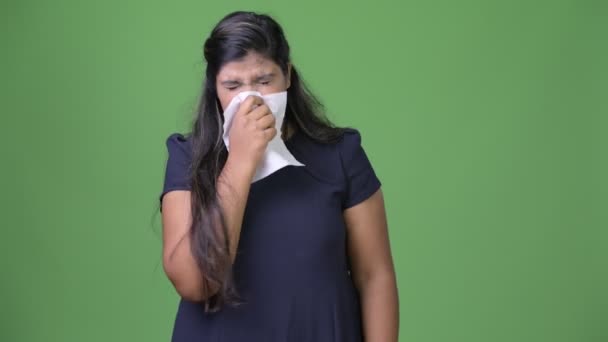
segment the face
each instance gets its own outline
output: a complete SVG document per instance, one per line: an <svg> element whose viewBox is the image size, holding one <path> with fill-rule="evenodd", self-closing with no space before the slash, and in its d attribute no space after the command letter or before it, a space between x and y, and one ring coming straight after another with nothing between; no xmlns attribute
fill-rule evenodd
<svg viewBox="0 0 608 342"><path fill-rule="evenodd" d="M284 91L288 89L290 85L290 77L291 65L288 65L288 71L286 76L277 63L255 52L249 52L246 56L239 60L229 62L222 66L216 78L216 86L218 97L222 107L222 110L226 108L234 96L243 91L257 91L264 95Z"/></svg>

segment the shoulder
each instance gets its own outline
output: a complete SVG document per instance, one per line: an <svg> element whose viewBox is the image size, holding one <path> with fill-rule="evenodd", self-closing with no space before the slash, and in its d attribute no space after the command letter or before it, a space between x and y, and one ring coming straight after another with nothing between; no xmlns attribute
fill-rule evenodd
<svg viewBox="0 0 608 342"><path fill-rule="evenodd" d="M313 147L317 149L324 150L330 153L335 153L340 152L344 150L348 150L358 146L361 144L361 135L359 130L351 127L343 127L339 128L340 132L336 137L336 135L328 142L321 142L314 139L303 134L305 136L305 140Z"/></svg>
<svg viewBox="0 0 608 342"><path fill-rule="evenodd" d="M177 132L174 132L169 134L165 141L166 147L171 150L172 149L178 149L185 150L191 147L191 138L189 134L185 134Z"/></svg>
<svg viewBox="0 0 608 342"><path fill-rule="evenodd" d="M343 157L347 158L358 152L361 148L361 144L362 140L360 131L358 129L350 127L341 127L338 134L334 134L328 141L321 141L306 135L302 134L305 146L302 147L305 153L309 155L308 157L315 159L319 158L324 160L328 158L334 159Z"/></svg>
<svg viewBox="0 0 608 342"><path fill-rule="evenodd" d="M165 140L168 155L166 161L163 189L158 197L161 203L163 197L167 192L175 190L190 190L190 182L192 155L191 141L190 136L179 133L171 133Z"/></svg>
<svg viewBox="0 0 608 342"><path fill-rule="evenodd" d="M369 162L365 151L362 144L362 134L357 128L345 127L343 131L342 135L335 145L335 148L341 160L343 167L347 168L357 166L366 166L360 164L366 164Z"/></svg>
<svg viewBox="0 0 608 342"><path fill-rule="evenodd" d="M192 141L190 134L183 134L178 132L174 132L169 134L165 141L166 148L169 155L171 157L179 156L183 158L190 158L192 153Z"/></svg>
<svg viewBox="0 0 608 342"><path fill-rule="evenodd" d="M345 127L344 129L343 127L342 141L350 142L359 140L359 142L361 138L361 134L359 130L355 128L351 127Z"/></svg>
<svg viewBox="0 0 608 342"><path fill-rule="evenodd" d="M332 146L333 153L341 162L342 166L348 168L354 162L361 158L365 153L362 146L362 137L361 133L358 129L350 127L342 128L342 134Z"/></svg>
<svg viewBox="0 0 608 342"><path fill-rule="evenodd" d="M344 182L344 170L360 165L362 152L361 141L361 134L359 130L351 127L341 127L339 134L335 135L330 141L319 141L306 135L302 135L302 143L295 144L291 149L297 159L307 165L307 169L315 174L320 178L325 179L330 182Z"/></svg>
<svg viewBox="0 0 608 342"><path fill-rule="evenodd" d="M342 205L344 209L352 207L361 202L369 197L380 188L381 183L362 145L362 140L361 133L355 129L350 128L345 130L339 145L339 150L343 174L345 175L346 187Z"/></svg>
<svg viewBox="0 0 608 342"><path fill-rule="evenodd" d="M331 175L331 178L340 180L341 185L342 203L343 209L349 208L361 202L373 194L382 185L362 145L362 135L359 130L351 127L345 127L341 129L341 135L332 143L326 145L324 156L326 156L321 163L326 175Z"/></svg>
<svg viewBox="0 0 608 342"><path fill-rule="evenodd" d="M337 150L342 154L347 154L351 153L361 147L362 140L360 131L357 129L349 127L344 128L341 137L336 144Z"/></svg>
<svg viewBox="0 0 608 342"><path fill-rule="evenodd" d="M184 168L188 166L191 162L193 158L192 138L190 134L184 134L176 132L169 134L165 141L166 149L167 150L168 166L170 168Z"/></svg>

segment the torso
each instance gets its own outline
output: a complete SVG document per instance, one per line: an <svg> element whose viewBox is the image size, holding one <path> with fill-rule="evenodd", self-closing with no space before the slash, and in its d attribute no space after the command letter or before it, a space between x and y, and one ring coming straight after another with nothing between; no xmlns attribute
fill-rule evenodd
<svg viewBox="0 0 608 342"><path fill-rule="evenodd" d="M200 341L212 341L289 342L306 341L324 342L347 341L361 341L361 328L359 298L350 276L346 246L346 232L341 205L341 198L344 187L339 156L335 146L318 144L301 134L290 133L286 146L304 166L287 166L252 184L247 202L234 270L235 281L240 294L245 303L236 308L226 307L217 313L206 314L200 304L181 300L173 334L173 342Z"/></svg>

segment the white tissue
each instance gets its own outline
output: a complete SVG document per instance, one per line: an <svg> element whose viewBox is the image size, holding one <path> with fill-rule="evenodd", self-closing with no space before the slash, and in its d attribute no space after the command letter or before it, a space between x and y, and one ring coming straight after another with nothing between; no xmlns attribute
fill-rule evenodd
<svg viewBox="0 0 608 342"><path fill-rule="evenodd" d="M273 139L268 144L265 153L257 167L256 172L252 180L252 183L263 178L288 165L301 166L305 166L300 162L290 153L281 137L281 128L283 121L287 104L287 91L264 95L256 91L245 91L237 94L231 101L224 111L223 139L226 147L229 151L229 134L233 118L237 111L241 102L245 100L248 95L256 95L262 98L275 117L275 126L277 133Z"/></svg>

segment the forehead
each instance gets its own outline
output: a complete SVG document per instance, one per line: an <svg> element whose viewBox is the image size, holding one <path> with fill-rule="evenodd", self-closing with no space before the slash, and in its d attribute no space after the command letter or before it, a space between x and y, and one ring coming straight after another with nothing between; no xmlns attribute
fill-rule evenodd
<svg viewBox="0 0 608 342"><path fill-rule="evenodd" d="M232 61L224 64L218 73L217 80L238 79L244 79L253 78L265 74L276 72L280 70L279 66L272 60L257 53L250 52L244 57L238 60Z"/></svg>

